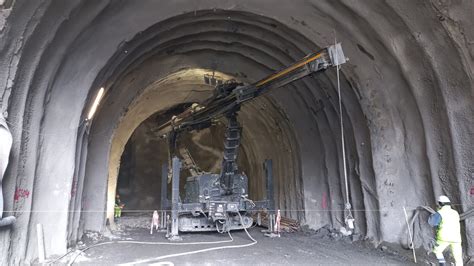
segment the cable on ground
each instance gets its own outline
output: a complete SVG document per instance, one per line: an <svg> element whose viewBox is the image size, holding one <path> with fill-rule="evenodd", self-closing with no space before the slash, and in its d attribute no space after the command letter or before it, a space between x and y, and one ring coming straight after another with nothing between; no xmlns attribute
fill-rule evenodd
<svg viewBox="0 0 474 266"><path fill-rule="evenodd" d="M203 249L187 252L171 254L149 259L131 262L130 263L118 264L121 265L132 265L136 264L149 263L160 260L168 258L183 256L212 251L219 250L228 249L243 248L248 247L254 245L258 243L249 233L245 227L244 228L244 229L247 235L252 241L252 243L245 244L239 245L226 246L209 248ZM242 224L243 224L243 220L242 217L238 211L239 216ZM233 239L229 230L229 236Z"/></svg>
<svg viewBox="0 0 474 266"><path fill-rule="evenodd" d="M215 241L205 242L194 242L184 243L162 242L156 242L136 241L122 240L98 243L84 248L71 251L56 259L48 263L48 264L52 264L57 262L68 255L75 252L79 251L77 255L69 262L68 261L68 265L72 265L79 255L83 253L88 249L104 245L113 244L132 244L155 245L195 245L212 244L216 244L229 243L234 241L232 237L228 231L230 239L230 240Z"/></svg>

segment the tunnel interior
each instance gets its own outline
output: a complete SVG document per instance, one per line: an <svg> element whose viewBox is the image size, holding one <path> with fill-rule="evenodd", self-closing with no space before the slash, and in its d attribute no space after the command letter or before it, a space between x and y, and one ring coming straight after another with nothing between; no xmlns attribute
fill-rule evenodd
<svg viewBox="0 0 474 266"><path fill-rule="evenodd" d="M182 103L167 110L153 114L141 123L134 131L127 142L120 159L120 167L118 172L116 194L120 195L121 202L125 204L122 214L142 214L161 208L161 188L163 175L162 168L165 164L168 169L171 158L169 139L158 134L158 127L171 119L173 115L179 114L189 107L190 103ZM238 172L246 174L249 178L249 198L255 200L266 200L266 185L263 161L255 162L248 159L248 155L257 154L258 158L275 159L283 158L278 161L279 165L277 169L293 169L291 153L274 156L272 152L280 150L276 147L266 156L259 154L258 138L253 137L252 133L262 136L268 136L276 133L279 142L287 142L275 128L282 131L278 126L278 120L273 119L266 122L272 127L264 128L259 124L246 119L254 119L254 114L239 120L240 125L250 126L250 128L243 128L243 136L237 159ZM177 155L181 160L189 154L199 170L206 173L220 173L222 168L226 120L221 119L208 128L180 133L177 140ZM186 180L193 174L188 167L183 167L180 174L180 196L184 197ZM279 184L286 181L278 179L279 175L293 183L295 178L302 178L293 175L289 175L284 172L275 174L275 190L279 190ZM202 81L211 86L218 85L208 81L208 75L204 75ZM168 196L171 194L171 188L167 185ZM295 193L302 193L299 188L295 188ZM276 143L265 143L271 147ZM304 211L302 210L288 210L288 214L292 211ZM242 113L248 114L247 108ZM289 195L291 199L297 195ZM167 172L164 178L168 178ZM282 212L287 212L284 208Z"/></svg>
<svg viewBox="0 0 474 266"><path fill-rule="evenodd" d="M347 192L350 198L345 197L341 136L335 71L327 71L294 83L248 105L244 106L239 116L244 126L242 152L247 159L246 167L252 176L250 187L259 197L263 192L261 178L263 160L269 158L275 161L275 190L276 204L286 216L297 219L316 229L326 225L333 227L341 226L344 219L344 205L346 201L352 202L355 210L367 209L375 211L354 213L357 233L375 239L385 238L380 226L392 227L397 225L402 210L393 210L396 201L390 197L381 201L374 169L384 172L383 189L389 196L404 192L406 202L415 202L427 197L434 197L433 187L425 180L414 180L410 178L410 169L403 175L392 160L401 163L408 159L403 151L389 148L384 139L373 141L369 132L368 123L362 108L359 93L350 80L343 73L341 78L345 140L348 174ZM127 139L139 122L154 112L185 102L199 102L209 96L212 89L205 81L205 77L211 74L252 83L320 47L301 34L274 20L251 13L216 10L185 14L157 23L122 47L127 53L117 52L116 61L109 62L115 72L107 79L108 95L91 128L91 136L96 129L102 131L102 119L110 119L110 113L117 110L116 96L119 92L131 102L112 135L108 169L108 213L113 203L119 159ZM397 109L399 102L392 93L402 95L410 92L381 90L383 101ZM412 127L421 131L415 121L416 117L401 112L389 119L402 119L404 127ZM84 229L98 229L97 223L104 224L101 218L85 216ZM405 112L416 113L416 103L412 97L405 97ZM394 130L391 137L395 143L406 134L403 127L400 131ZM391 153L374 162L370 154L381 151L382 155L387 152ZM401 149L421 149L423 145L406 143ZM98 180L103 184L103 178L95 178L93 194L97 196ZM96 161L97 153L89 150L88 161ZM429 233L427 228L420 227L417 233L423 236ZM89 180L85 178L84 193L88 195ZM101 138L91 137L90 142L96 147L95 140L102 142ZM400 233L393 241L403 241ZM360 44L356 47L361 51L367 51ZM381 123L388 122L389 118L383 117ZM100 206L103 202L93 199L96 204ZM86 177L90 167L86 163ZM412 136L409 140L414 141L418 136ZM101 171L92 169L94 175ZM397 189L395 182L402 184ZM365 54L371 61L373 56ZM385 130L382 124L379 131Z"/></svg>
<svg viewBox="0 0 474 266"><path fill-rule="evenodd" d="M129 42L125 59L120 60L130 65L117 76L114 84L108 78L109 86L108 97L116 97L112 90L119 91L123 88L135 88L132 101L113 135L109 163L108 202L111 207L114 197L117 165L126 141L140 120L144 119L153 112L185 101L198 102L208 95L212 89L205 81L205 77L211 74L240 80L251 83L297 60L318 47L302 35L273 20L247 13L214 10L182 15L152 26L144 36L149 36L153 34L154 38L143 43L140 39ZM337 104L336 79L334 71L328 71L294 83L248 105L244 106L239 116L243 125L243 141L242 150L247 162L244 167L251 175L250 188L257 198L262 197L262 162L269 158L275 161L275 194L277 205L285 215L305 222L315 229L328 224L337 227L343 221L344 191L342 168L339 117ZM354 89L344 76L342 82L345 108L352 108L343 112L343 118L346 122L348 165L350 180L351 201L356 202L355 208L362 209L367 205L378 210L378 201L373 197L374 179L370 159L359 161L359 153L370 150L370 139L365 119ZM358 228L362 234L378 238L377 227L379 218L368 213L357 213ZM110 119L108 111L115 112L116 106L109 108L108 102L113 100L105 97L103 106L94 121L91 131L93 137L95 129L103 131L101 119ZM353 122L357 124L362 146L357 148L352 126ZM97 155L89 150L88 161L96 161ZM203 28L199 34L186 34L186 29L195 33L197 28ZM365 191L359 176L361 170L364 175ZM88 178L84 184L84 194L88 194ZM99 138L92 137L90 146L97 147L94 142ZM271 38L278 40L273 43L265 41ZM89 228L85 216L85 228L92 229L95 225ZM144 47L149 43L153 45L153 49ZM117 68L119 63L112 61L113 67ZM99 206L104 203L94 199ZM305 206L311 206L306 212ZM98 187L94 182L94 190ZM86 163L86 177L88 168Z"/></svg>
<svg viewBox="0 0 474 266"><path fill-rule="evenodd" d="M341 42L348 61L338 74L333 68L294 82L244 105L238 115L243 131L238 163L239 169L248 175L250 198L265 198L263 160L273 159L275 203L284 216L295 219L312 230L324 227L339 228L344 225L346 203L350 201L355 221L355 234L377 243L384 241L408 246L403 207L413 213L418 206L434 205L437 196L447 194L460 212L467 211L473 202L473 162L472 157L474 111L473 107L472 50L465 42L474 36L465 31L462 39L449 20L440 20L440 14L447 18L453 12L465 19L459 6L441 7L432 3L371 2L329 1L286 3L269 10L267 1L242 4L204 2L190 6L184 1L158 7L156 2L79 1L75 4L43 2L33 3L17 0L8 13L6 26L0 33L5 39L26 40L18 49L15 42L2 43L1 63L18 73L0 71L0 77L5 87L2 96L2 110L6 114L15 142L11 163L4 182L7 209L18 217L14 229L0 233L0 245L14 262L27 261L37 257L37 249L31 232L37 223L43 224L45 233L59 232L45 243L48 256L63 253L89 231L104 231L113 220L114 197L119 193L130 212L155 209L160 207L161 165L168 162L167 143L156 134L158 125L192 104L201 102L211 96L215 85L231 79L250 84L336 41ZM209 129L187 133L180 138L179 146L187 148L203 171L219 172L225 122L221 121ZM424 212L413 226L415 246L428 248L432 229L424 223L428 215ZM462 229L468 256L473 254L473 223L464 223ZM106 90L92 119L85 119L100 88ZM33 211L45 209L60 213L54 220L46 213ZM36 23L32 31L22 31L29 23ZM31 195L19 194L18 190L31 191ZM183 170L182 181L190 172ZM33 215L22 212L26 207Z"/></svg>
<svg viewBox="0 0 474 266"><path fill-rule="evenodd" d="M116 194L120 195L121 202L125 204L121 215L131 215L148 213L154 210L161 210L161 189L163 174L162 170L163 166L169 167L170 155L169 140L158 134L158 126L166 122L175 114L183 112L190 104L181 104L168 110L151 115L136 128L126 144L120 159L120 166L118 174ZM178 155L180 159L189 154L200 172L211 173L220 173L221 169L224 145L225 126L223 121L219 121L211 127L197 131L180 134L177 143ZM243 147L249 148L256 144L250 139L243 139L242 147L239 151L237 162L240 171L249 176L249 199L262 200L265 196L265 178L258 169L258 165L252 166L247 157L247 152ZM187 177L192 176L193 172L187 167L183 167L180 173L180 197L184 196ZM171 189L167 183L167 199L171 194ZM168 173L163 177L168 179ZM260 167L264 167L262 161ZM287 164L282 166L286 168Z"/></svg>

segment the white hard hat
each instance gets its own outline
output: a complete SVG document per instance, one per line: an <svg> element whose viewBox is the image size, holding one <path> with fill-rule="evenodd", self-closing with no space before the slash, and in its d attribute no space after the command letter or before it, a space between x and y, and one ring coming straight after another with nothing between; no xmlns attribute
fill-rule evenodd
<svg viewBox="0 0 474 266"><path fill-rule="evenodd" d="M441 195L440 197L439 195L438 202L443 203L450 203L450 201L448 197L444 195Z"/></svg>

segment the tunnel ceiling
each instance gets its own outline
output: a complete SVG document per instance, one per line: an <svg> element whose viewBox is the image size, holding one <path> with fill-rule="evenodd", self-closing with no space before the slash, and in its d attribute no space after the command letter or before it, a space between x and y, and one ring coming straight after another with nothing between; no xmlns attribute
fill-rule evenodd
<svg viewBox="0 0 474 266"><path fill-rule="evenodd" d="M46 246L48 254L60 254L86 230L102 230L111 207L121 155L128 139L139 124L153 114L183 103L199 102L212 94L212 87L203 82L204 75L214 73L222 77L251 83L337 40L350 60L341 70L341 84L345 138L349 173L349 192L359 233L373 240L405 243L405 232L400 219L403 206L432 205L437 195L446 194L465 212L474 200L468 191L473 185L473 73L474 35L471 17L474 3L458 1L204 1L194 2L181 0L165 4L154 1L36 1L16 0L10 9L0 9L0 90L2 111L7 114L14 140L12 159L4 183L7 209L13 210L18 219L14 229L0 233L2 251L19 260L35 258L36 245L30 234L37 223L42 223L46 234L56 232ZM244 126L244 153L260 176L262 160L273 157L276 162L278 204L287 214L316 229L327 224L337 228L343 219L344 193L336 72L329 70L280 89L244 107L239 117ZM100 86L107 90L92 121L84 122L85 117ZM473 254L473 223L465 226L469 254ZM430 233L429 228L419 226L417 245L427 245L420 238ZM57 213L53 221L49 213L33 212L44 208ZM19 189L30 193L19 197ZM84 210L69 215L68 210Z"/></svg>

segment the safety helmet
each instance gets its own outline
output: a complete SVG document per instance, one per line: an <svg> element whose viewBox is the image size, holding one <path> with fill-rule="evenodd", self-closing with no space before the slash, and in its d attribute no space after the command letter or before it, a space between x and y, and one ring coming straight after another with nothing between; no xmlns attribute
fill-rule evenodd
<svg viewBox="0 0 474 266"><path fill-rule="evenodd" d="M440 203L445 203L443 204L450 203L450 201L448 197L444 195L440 195L442 196L439 196L438 201Z"/></svg>

